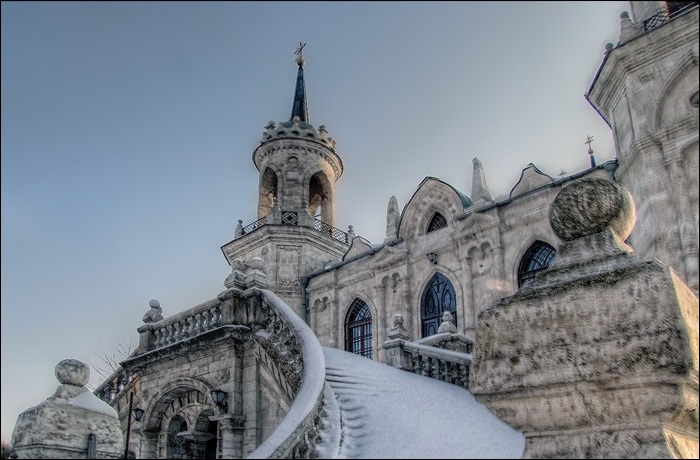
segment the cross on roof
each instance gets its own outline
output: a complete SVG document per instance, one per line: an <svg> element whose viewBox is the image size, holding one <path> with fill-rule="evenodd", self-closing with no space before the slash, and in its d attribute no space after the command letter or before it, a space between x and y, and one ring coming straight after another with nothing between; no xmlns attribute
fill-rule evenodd
<svg viewBox="0 0 700 460"><path fill-rule="evenodd" d="M591 143L594 141L593 136L587 136L587 141L583 143L586 144L591 148Z"/></svg>
<svg viewBox="0 0 700 460"><path fill-rule="evenodd" d="M306 43L299 42L299 46L298 47L294 53L298 58L302 58L302 53L303 49L306 45Z"/></svg>

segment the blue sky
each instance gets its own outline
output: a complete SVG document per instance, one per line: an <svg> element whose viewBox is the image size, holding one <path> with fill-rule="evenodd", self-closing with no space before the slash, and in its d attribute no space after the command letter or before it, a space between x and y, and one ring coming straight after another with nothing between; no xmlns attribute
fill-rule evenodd
<svg viewBox="0 0 700 460"><path fill-rule="evenodd" d="M481 159L493 197L508 193L530 161L555 178L562 169L572 174L588 167L586 136L592 134L598 163L616 157L610 130L584 97L601 63L606 42L618 42L620 12L629 8L628 2L406 2L1 2L1 165L2 439L9 441L18 413L50 397L58 383L52 374L56 362L69 357L94 362L94 352L109 348L120 337L134 337L151 298L159 299L166 316L217 296L229 269L219 247L232 239L237 219L249 223L256 219L258 173L250 159L268 120L287 121L291 109L296 71L293 53L299 40L307 43L304 53L310 123L327 126L346 168L336 188L336 225L378 243L384 240L386 204L394 194L402 208L425 176L436 176L469 195L473 157Z"/></svg>

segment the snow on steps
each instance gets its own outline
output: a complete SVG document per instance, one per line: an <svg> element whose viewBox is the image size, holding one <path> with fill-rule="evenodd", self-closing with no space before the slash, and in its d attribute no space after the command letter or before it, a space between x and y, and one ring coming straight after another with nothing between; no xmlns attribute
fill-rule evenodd
<svg viewBox="0 0 700 460"><path fill-rule="evenodd" d="M523 435L499 420L480 403L465 389L455 385L424 377L391 367L354 354L330 348L324 348L326 375L320 436L321 440L312 454L319 458L520 458L524 450L525 442Z"/></svg>

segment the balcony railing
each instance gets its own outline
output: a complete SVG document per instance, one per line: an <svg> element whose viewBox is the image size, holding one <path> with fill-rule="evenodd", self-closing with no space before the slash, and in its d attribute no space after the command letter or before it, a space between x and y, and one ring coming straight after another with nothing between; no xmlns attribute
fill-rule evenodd
<svg viewBox="0 0 700 460"><path fill-rule="evenodd" d="M349 244L348 237L347 233L322 221L318 219L315 219L314 224L314 229L320 232L330 236L335 239L346 244Z"/></svg>
<svg viewBox="0 0 700 460"><path fill-rule="evenodd" d="M254 231L263 226L267 224L267 220L265 216L248 225L244 227L243 228L242 235L245 235Z"/></svg>
<svg viewBox="0 0 700 460"><path fill-rule="evenodd" d="M670 11L663 11L643 21L644 30L648 31L658 27L680 15L681 15L694 8L698 7L698 2L686 2L689 3L677 9ZM670 3L682 3L680 2L667 2Z"/></svg>
<svg viewBox="0 0 700 460"><path fill-rule="evenodd" d="M345 244L350 244L351 242L346 232L330 225L318 219L314 219L313 228L314 229L319 232L329 236ZM241 236L246 235L264 226L272 224L268 215L257 220L250 224L249 224L242 228ZM297 212L286 211L282 211L281 216L281 225L294 226L299 226L299 217Z"/></svg>

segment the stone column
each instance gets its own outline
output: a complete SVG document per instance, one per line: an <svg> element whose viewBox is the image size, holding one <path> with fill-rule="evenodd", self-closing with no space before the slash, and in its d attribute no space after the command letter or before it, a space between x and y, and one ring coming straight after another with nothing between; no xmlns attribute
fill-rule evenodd
<svg viewBox="0 0 700 460"><path fill-rule="evenodd" d="M386 353L383 347L386 335L386 321L385 323L386 312L389 307L388 302L388 291L391 281L385 282L388 278L385 278L380 285L374 288L375 294L377 311L376 332L376 347L377 353L375 359L380 362L386 362Z"/></svg>
<svg viewBox="0 0 700 460"><path fill-rule="evenodd" d="M309 325L312 330L318 336L317 324L318 318L318 300L313 304L315 305L308 305L308 308L310 316L310 321Z"/></svg>
<svg viewBox="0 0 700 460"><path fill-rule="evenodd" d="M157 447L158 455L152 458L167 458L167 449L168 435L166 431L161 431L158 435Z"/></svg>
<svg viewBox="0 0 700 460"><path fill-rule="evenodd" d="M685 171L682 166L682 159L675 151L675 145L671 153L674 157L664 162L668 173L670 187L675 190L673 196L669 197L672 205L676 208L676 214L680 249L682 258L681 265L675 268L683 271L683 277L693 289L698 289L698 243L696 239L695 224L692 218L693 212L686 193L682 192L688 188ZM667 150L670 146L664 144L663 149ZM671 264L675 261L663 261Z"/></svg>
<svg viewBox="0 0 700 460"><path fill-rule="evenodd" d="M420 338L420 322L417 327L418 329L416 333L416 328L413 319L413 314L411 290L411 286L408 278L405 278L399 281L400 285L396 291L401 293L401 298L403 302L404 308L403 318L405 323L405 328L408 332L409 336L414 335ZM415 307L419 310L420 306L419 305Z"/></svg>
<svg viewBox="0 0 700 460"><path fill-rule="evenodd" d="M242 455L246 457L255 450L262 441L261 437L262 435L261 422L258 418L260 409L260 387L259 365L255 355L254 347L244 350L242 377L242 413L247 414L244 424L244 430L242 434Z"/></svg>
<svg viewBox="0 0 700 460"><path fill-rule="evenodd" d="M145 459L150 459L157 458L158 434L157 432L147 431L141 431L139 437L140 441L138 458Z"/></svg>
<svg viewBox="0 0 700 460"><path fill-rule="evenodd" d="M463 305L464 303L463 328L464 333L474 338L474 334L476 325L476 320L478 313L474 304L473 288L474 289L473 283L472 264L471 259L467 259L464 268L465 278L465 287Z"/></svg>
<svg viewBox="0 0 700 460"><path fill-rule="evenodd" d="M344 349L344 344L338 346L338 339L339 333L338 329L342 327L338 321L338 309L339 311L338 301L334 299L331 301L331 341L334 342L339 349Z"/></svg>
<svg viewBox="0 0 700 460"><path fill-rule="evenodd" d="M210 420L218 422L220 431L220 437L218 441L221 443L218 451L220 454L220 458L229 459L234 458L242 458L243 452L243 434L245 417L241 415L227 414L217 416L211 416Z"/></svg>

